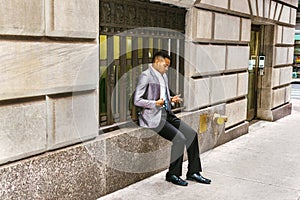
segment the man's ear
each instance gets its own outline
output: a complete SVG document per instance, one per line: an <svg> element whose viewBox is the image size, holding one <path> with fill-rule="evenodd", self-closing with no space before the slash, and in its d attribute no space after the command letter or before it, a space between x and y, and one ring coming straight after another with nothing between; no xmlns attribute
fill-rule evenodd
<svg viewBox="0 0 300 200"><path fill-rule="evenodd" d="M158 67L159 62L159 58L156 58L153 64L153 66L155 69L157 65Z"/></svg>

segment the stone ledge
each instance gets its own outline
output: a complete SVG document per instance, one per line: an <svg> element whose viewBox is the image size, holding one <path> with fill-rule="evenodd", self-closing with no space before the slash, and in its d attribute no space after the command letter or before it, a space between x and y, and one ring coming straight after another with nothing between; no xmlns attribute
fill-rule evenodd
<svg viewBox="0 0 300 200"><path fill-rule="evenodd" d="M245 121L241 124L232 128L229 129L225 131L225 133L220 135L220 137L219 137L216 145L214 146L216 147L228 142L241 136L248 133L249 127L249 123Z"/></svg>
<svg viewBox="0 0 300 200"><path fill-rule="evenodd" d="M81 199L93 200L106 193L105 187L102 186L105 185L105 169L104 165L100 163L96 163L83 146L76 146L38 156L17 162L10 165L2 166L0 169L0 189L1 199L17 199L21 198L26 199ZM100 143L96 146L100 152L101 147Z"/></svg>
<svg viewBox="0 0 300 200"><path fill-rule="evenodd" d="M94 140L59 150L50 152L31 158L0 167L0 189L1 199L12 199L21 197L25 199L82 199L93 200L112 192L120 189L166 169L168 166L170 154L170 142L161 138L156 134L138 126L134 126L129 128L124 128L105 134L97 136ZM207 132L199 134L199 142L202 152L214 148L215 144L219 145L237 137L244 134L248 131L248 123L243 124L227 131L224 134L224 125L220 126L213 124L212 119L208 118ZM225 114L225 104L194 112L184 112L177 115L187 122L195 131L199 125L199 114L207 114L210 116L215 113ZM156 152L155 156L144 157L148 153ZM216 138L219 138L217 143Z"/></svg>
<svg viewBox="0 0 300 200"><path fill-rule="evenodd" d="M274 121L278 120L286 116L291 114L292 110L292 103L288 103L288 104L282 106L276 109L272 110L273 120Z"/></svg>
<svg viewBox="0 0 300 200"><path fill-rule="evenodd" d="M137 127L139 128L126 128L102 135L91 141L47 153L6 165L0 166L0 193L1 199L16 199L20 197L27 199L89 199L94 200L106 194L122 188L155 174L167 168L169 160L169 150L157 151L157 156L143 158L144 153L154 149L165 147L169 148L170 144L157 135L147 138L142 138L149 130ZM139 171L130 171L138 168L142 170Z"/></svg>

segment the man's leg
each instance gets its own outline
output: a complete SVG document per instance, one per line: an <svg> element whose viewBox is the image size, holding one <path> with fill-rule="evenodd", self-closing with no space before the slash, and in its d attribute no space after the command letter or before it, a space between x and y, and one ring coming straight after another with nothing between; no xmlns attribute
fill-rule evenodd
<svg viewBox="0 0 300 200"><path fill-rule="evenodd" d="M199 149L197 132L194 130L184 122L178 118L174 115L171 115L168 117L168 121L182 133L186 139L185 144L187 149L188 161L189 162L188 167L188 173L190 173L201 172L202 170L200 158L200 154Z"/></svg>
<svg viewBox="0 0 300 200"><path fill-rule="evenodd" d="M202 168L200 158L199 146L198 141L198 136L196 131L195 131L186 124L185 122L181 121L181 124L179 130L185 134L186 133L192 134L191 135L190 140L187 141L187 146L186 144L187 149L188 161L188 173L202 172ZM188 136L187 138L189 138Z"/></svg>
<svg viewBox="0 0 300 200"><path fill-rule="evenodd" d="M186 139L184 135L175 127L170 123L168 121L162 120L161 124L163 124L163 125L153 129L156 132L162 137L172 142L171 150L171 154L169 170L169 174L179 176L183 175L182 174L182 167L183 159L184 147L186 143Z"/></svg>
<svg viewBox="0 0 300 200"><path fill-rule="evenodd" d="M186 144L189 162L187 176L187 180L192 180L201 183L210 184L211 180L204 177L199 173L202 171L200 158L198 142L197 132L195 131L191 128L184 122L179 119L175 116L171 116L170 114L168 121L176 127L183 133L187 140L186 139Z"/></svg>

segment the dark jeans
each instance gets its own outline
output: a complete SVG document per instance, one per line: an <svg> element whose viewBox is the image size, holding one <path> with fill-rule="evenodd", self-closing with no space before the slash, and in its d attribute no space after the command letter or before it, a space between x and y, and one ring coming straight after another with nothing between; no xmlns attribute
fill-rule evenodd
<svg viewBox="0 0 300 200"><path fill-rule="evenodd" d="M172 142L171 152L171 156L169 169L169 173L173 175L182 176L182 165L183 161L184 147L188 148L187 149L188 161L188 173L202 172L199 150L197 132L191 128L185 123L178 118L171 112L163 111L163 115L160 124L157 128L151 129L156 132L162 137Z"/></svg>

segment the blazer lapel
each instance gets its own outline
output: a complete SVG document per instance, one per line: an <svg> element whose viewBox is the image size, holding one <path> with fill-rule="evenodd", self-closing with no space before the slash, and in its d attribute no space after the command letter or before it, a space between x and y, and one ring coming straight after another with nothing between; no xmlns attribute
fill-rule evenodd
<svg viewBox="0 0 300 200"><path fill-rule="evenodd" d="M152 77L154 80L154 82L159 83L159 81L156 75L155 76L155 72L152 70L155 70L151 67L149 67L150 69L150 73Z"/></svg>
<svg viewBox="0 0 300 200"><path fill-rule="evenodd" d="M151 79L150 81L153 88L154 85L155 88L153 92L155 94L153 94L155 98L155 99L159 99L160 97L160 86L159 81L154 71L154 70L156 70L151 67L149 67L150 71Z"/></svg>

